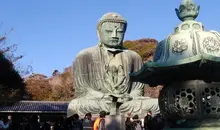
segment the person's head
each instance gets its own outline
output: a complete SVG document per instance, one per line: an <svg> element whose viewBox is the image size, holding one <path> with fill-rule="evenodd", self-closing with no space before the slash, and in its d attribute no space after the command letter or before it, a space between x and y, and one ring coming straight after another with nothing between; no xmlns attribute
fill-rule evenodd
<svg viewBox="0 0 220 130"><path fill-rule="evenodd" d="M91 113L87 113L86 112L85 119L87 119L91 120L92 116L92 114Z"/></svg>
<svg viewBox="0 0 220 130"><path fill-rule="evenodd" d="M74 120L78 120L79 119L79 115L78 114L74 114L73 117Z"/></svg>
<svg viewBox="0 0 220 130"><path fill-rule="evenodd" d="M152 120L152 129L158 130L162 130L164 128L165 124L165 119L162 115L158 114L154 116Z"/></svg>
<svg viewBox="0 0 220 130"><path fill-rule="evenodd" d="M8 120L11 120L12 118L12 116L10 115L8 115Z"/></svg>
<svg viewBox="0 0 220 130"><path fill-rule="evenodd" d="M100 42L101 45L103 45L108 48L121 48L122 46L123 41L127 26L127 22L122 16L117 13L111 12L112 13L107 13L104 15L102 17L99 21L98 26L97 24L97 29L98 35Z"/></svg>
<svg viewBox="0 0 220 130"><path fill-rule="evenodd" d="M99 114L100 118L105 118L106 114L106 112L105 111L101 111Z"/></svg>
<svg viewBox="0 0 220 130"><path fill-rule="evenodd" d="M128 115L126 116L131 117L131 113L130 112L126 114Z"/></svg>
<svg viewBox="0 0 220 130"><path fill-rule="evenodd" d="M35 115L32 117L33 121L38 121L38 119L39 119L37 115Z"/></svg>
<svg viewBox="0 0 220 130"><path fill-rule="evenodd" d="M134 115L133 118L134 120L138 120L139 118L139 116L138 115Z"/></svg>
<svg viewBox="0 0 220 130"><path fill-rule="evenodd" d="M147 115L152 116L152 112L150 110L147 114Z"/></svg>
<svg viewBox="0 0 220 130"><path fill-rule="evenodd" d="M106 115L110 115L110 112L106 112Z"/></svg>

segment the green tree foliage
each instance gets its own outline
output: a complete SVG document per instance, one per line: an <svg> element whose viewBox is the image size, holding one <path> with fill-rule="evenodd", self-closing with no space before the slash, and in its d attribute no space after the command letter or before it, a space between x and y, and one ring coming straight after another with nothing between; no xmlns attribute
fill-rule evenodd
<svg viewBox="0 0 220 130"><path fill-rule="evenodd" d="M0 36L0 53L2 53L5 57L6 58L13 64L14 68L18 71L21 76L25 76L29 74L31 71L32 73L32 66L29 65L25 67L26 66L24 66L19 62L23 57L23 55L16 55L16 53L18 46L17 44L10 44L6 43L7 39L7 36L15 29L11 28L11 30L7 33L3 34L5 35Z"/></svg>
<svg viewBox="0 0 220 130"><path fill-rule="evenodd" d="M16 102L22 99L23 95L25 92L25 84L22 77L20 75L19 69L17 69L16 70L15 65L19 59L20 59L24 56L17 56L16 57L15 52L17 48L17 45L13 44L14 45L10 45L6 44L6 38L7 34L6 34L0 37L0 105L4 104L8 104ZM12 28L9 33L14 30Z"/></svg>
<svg viewBox="0 0 220 130"><path fill-rule="evenodd" d="M13 103L21 99L24 93L24 89L25 85L23 80L19 74L18 71L15 70L14 67L13 63L8 60L1 52L0 54L0 104L11 103Z"/></svg>

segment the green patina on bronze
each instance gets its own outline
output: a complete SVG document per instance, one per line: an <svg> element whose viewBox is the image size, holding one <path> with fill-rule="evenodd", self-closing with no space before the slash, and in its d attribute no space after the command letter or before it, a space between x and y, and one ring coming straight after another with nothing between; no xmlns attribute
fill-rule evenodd
<svg viewBox="0 0 220 130"><path fill-rule="evenodd" d="M199 13L200 6L197 6L196 8L196 6L193 1L194 0L182 0L182 2L179 8L180 9L175 9L176 13L178 17L181 21L192 20L196 19Z"/></svg>
<svg viewBox="0 0 220 130"><path fill-rule="evenodd" d="M180 9L176 9L176 13L178 17L182 22L177 26L175 28L174 33L170 34L167 38L158 43L154 57L153 61L151 61L145 64L145 67L169 67L186 64L199 61L206 60L216 62L220 62L220 36L218 32L216 31L205 31L202 23L195 21L199 13L200 6L196 6L193 1L194 0L182 0L182 2L179 8Z"/></svg>
<svg viewBox="0 0 220 130"><path fill-rule="evenodd" d="M75 91L77 98L72 100L68 106L67 115L69 117L76 113L81 115L90 112L93 114L97 114L101 111L105 111L110 112L111 115L125 115L129 112L140 115L150 110L155 114L159 112L158 99L152 99L147 97L143 97L144 84L130 81L129 73L132 73L139 70L143 64L140 56L135 52L130 50L124 49L123 45L122 45L127 26L127 21L121 16L117 13L106 13L99 21L97 27L97 31L99 39L99 42L97 46L89 48L83 50L77 55L75 60L73 64L73 69L75 85Z"/></svg>
<svg viewBox="0 0 220 130"><path fill-rule="evenodd" d="M130 74L132 80L148 84L151 86L163 85L164 86L160 93L159 100L160 112L169 119L173 121L174 126L168 130L192 130L197 129L206 130L219 129L220 125L219 121L220 117L220 77L220 34L216 31L206 31L202 23L196 21L195 19L198 17L200 6L196 6L192 0L182 0L180 7L176 11L177 16L182 22L177 26L175 28L173 33L167 36L167 38L158 43L154 56L152 61L147 62L140 70L134 73Z"/></svg>

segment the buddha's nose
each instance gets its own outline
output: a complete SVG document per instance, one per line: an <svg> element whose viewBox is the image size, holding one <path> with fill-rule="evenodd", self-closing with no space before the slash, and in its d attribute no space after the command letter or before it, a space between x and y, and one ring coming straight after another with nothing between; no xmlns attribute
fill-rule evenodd
<svg viewBox="0 0 220 130"><path fill-rule="evenodd" d="M111 38L113 38L117 39L117 32L118 31L114 30L111 35Z"/></svg>

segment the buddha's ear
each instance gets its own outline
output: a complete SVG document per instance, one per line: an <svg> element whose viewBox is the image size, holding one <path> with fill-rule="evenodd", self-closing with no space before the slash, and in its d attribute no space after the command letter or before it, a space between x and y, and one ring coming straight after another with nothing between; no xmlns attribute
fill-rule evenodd
<svg viewBox="0 0 220 130"><path fill-rule="evenodd" d="M101 39L100 35L99 30L97 30L97 34L99 42L99 46L101 46Z"/></svg>
<svg viewBox="0 0 220 130"><path fill-rule="evenodd" d="M100 37L99 30L97 30L97 34L99 41L101 40Z"/></svg>

